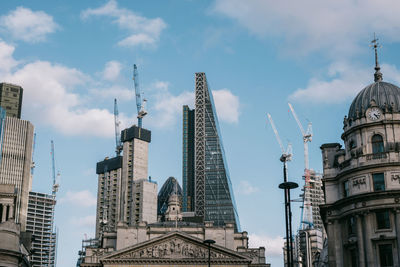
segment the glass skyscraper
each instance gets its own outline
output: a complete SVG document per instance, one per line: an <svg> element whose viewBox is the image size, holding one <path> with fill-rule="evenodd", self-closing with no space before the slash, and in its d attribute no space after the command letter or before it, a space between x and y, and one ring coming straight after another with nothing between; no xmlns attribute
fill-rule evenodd
<svg viewBox="0 0 400 267"><path fill-rule="evenodd" d="M195 110L191 110L185 105L183 109L183 211L194 211L196 216L203 218L204 221L211 221L217 226L222 226L226 223L234 223L235 227L235 231L240 231L240 224L234 197L220 132L219 126L212 95L206 79L205 73L195 73Z"/></svg>

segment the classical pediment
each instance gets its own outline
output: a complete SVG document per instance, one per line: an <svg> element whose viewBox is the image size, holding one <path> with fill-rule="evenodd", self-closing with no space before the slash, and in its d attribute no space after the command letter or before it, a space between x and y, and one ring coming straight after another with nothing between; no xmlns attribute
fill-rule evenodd
<svg viewBox="0 0 400 267"><path fill-rule="evenodd" d="M164 235L119 251L117 251L105 257L101 260L104 264L109 263L114 263L125 264L142 262L143 263L184 263L205 263L208 259L208 246L203 243L201 239L195 238L183 233L177 232ZM235 263L245 264L251 262L251 259L236 252L217 245L212 245L210 251L212 262L227 263Z"/></svg>

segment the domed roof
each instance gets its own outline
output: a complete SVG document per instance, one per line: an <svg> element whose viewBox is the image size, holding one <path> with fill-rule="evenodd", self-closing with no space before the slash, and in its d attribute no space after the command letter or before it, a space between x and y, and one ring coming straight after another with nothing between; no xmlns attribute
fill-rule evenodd
<svg viewBox="0 0 400 267"><path fill-rule="evenodd" d="M384 111L395 112L400 112L400 88L390 83L384 82L380 80L371 84L366 87L356 96L351 105L349 111L348 118L354 120L365 115L365 112L373 103Z"/></svg>

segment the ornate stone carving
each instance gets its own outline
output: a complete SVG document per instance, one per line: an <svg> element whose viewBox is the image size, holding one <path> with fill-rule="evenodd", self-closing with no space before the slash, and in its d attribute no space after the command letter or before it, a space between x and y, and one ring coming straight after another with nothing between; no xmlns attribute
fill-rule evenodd
<svg viewBox="0 0 400 267"><path fill-rule="evenodd" d="M395 173L391 173L391 180L394 181L398 181L400 185L400 173L398 172L393 172Z"/></svg>
<svg viewBox="0 0 400 267"><path fill-rule="evenodd" d="M359 190L361 186L362 185L366 185L366 180L365 176L361 176L363 177L357 177L352 179L352 186L354 187L358 187Z"/></svg>
<svg viewBox="0 0 400 267"><path fill-rule="evenodd" d="M208 249L185 241L177 238L144 247L134 251L128 252L120 256L121 259L132 258L169 258L173 259L184 258L204 258L208 257ZM228 256L211 250L211 258L228 258Z"/></svg>

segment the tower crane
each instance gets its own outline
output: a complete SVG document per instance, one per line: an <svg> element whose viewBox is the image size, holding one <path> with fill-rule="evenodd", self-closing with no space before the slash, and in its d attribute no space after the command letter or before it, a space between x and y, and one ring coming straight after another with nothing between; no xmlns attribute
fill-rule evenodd
<svg viewBox="0 0 400 267"><path fill-rule="evenodd" d="M298 125L302 135L304 147L304 160L305 170L309 170L308 148L308 142L311 142L312 140L313 133L312 132L312 123L310 122L308 123L307 130L305 131L297 116L297 115L294 110L292 105L289 102L288 104L290 109Z"/></svg>
<svg viewBox="0 0 400 267"><path fill-rule="evenodd" d="M282 154L280 160L283 162L291 161L292 157L292 147L290 143L288 145L286 149L286 151L283 145L277 130L273 120L272 119L271 115L268 113L267 115L270 122L271 126L273 130L279 145L281 149Z"/></svg>
<svg viewBox="0 0 400 267"><path fill-rule="evenodd" d="M55 164L54 144L53 140L51 140L51 148L52 168L52 178L53 182L52 189L52 197L54 201L55 201L59 186L58 181L60 175L59 171L57 174L57 178L56 179ZM53 252L54 254L54 258L53 260L55 266L56 260L56 251L57 251L56 247L54 252L51 250L53 250L53 246L51 246L50 245L48 266L51 266L51 261L50 259ZM53 233L54 223L55 203L52 206L51 228L52 234L52 238L54 235ZM54 238L55 246L57 246L57 233Z"/></svg>
<svg viewBox="0 0 400 267"><path fill-rule="evenodd" d="M138 127L142 128L142 120L145 115L147 115L147 111L145 110L146 98L145 100L144 98L142 103L141 93L139 85L139 79L138 72L136 64L134 64L133 69L134 67L133 73L133 77L135 90L136 100L138 124Z"/></svg>
<svg viewBox="0 0 400 267"><path fill-rule="evenodd" d="M116 151L116 155L119 156L122 150L121 137L120 129L119 128L120 122L118 116L119 118L119 115L117 103L117 99L114 99L114 113L115 131Z"/></svg>
<svg viewBox="0 0 400 267"><path fill-rule="evenodd" d="M52 194L55 199L56 193L58 191L59 185L57 182L55 168L55 162L54 147L54 143L52 139L51 142L51 147L52 165L52 178L53 182L52 189ZM57 172L57 179L60 175L59 172L58 174Z"/></svg>
<svg viewBox="0 0 400 267"><path fill-rule="evenodd" d="M304 148L304 164L305 166L304 171L305 183L303 191L303 202L301 214L300 229L307 229L313 227L313 219L312 204L310 199L308 196L308 192L311 187L310 178L309 162L308 155L308 143L312 141L312 135L313 137L312 128L312 123L310 122L308 123L307 130L305 131L292 105L289 102L288 105L292 114L296 121L301 132Z"/></svg>

